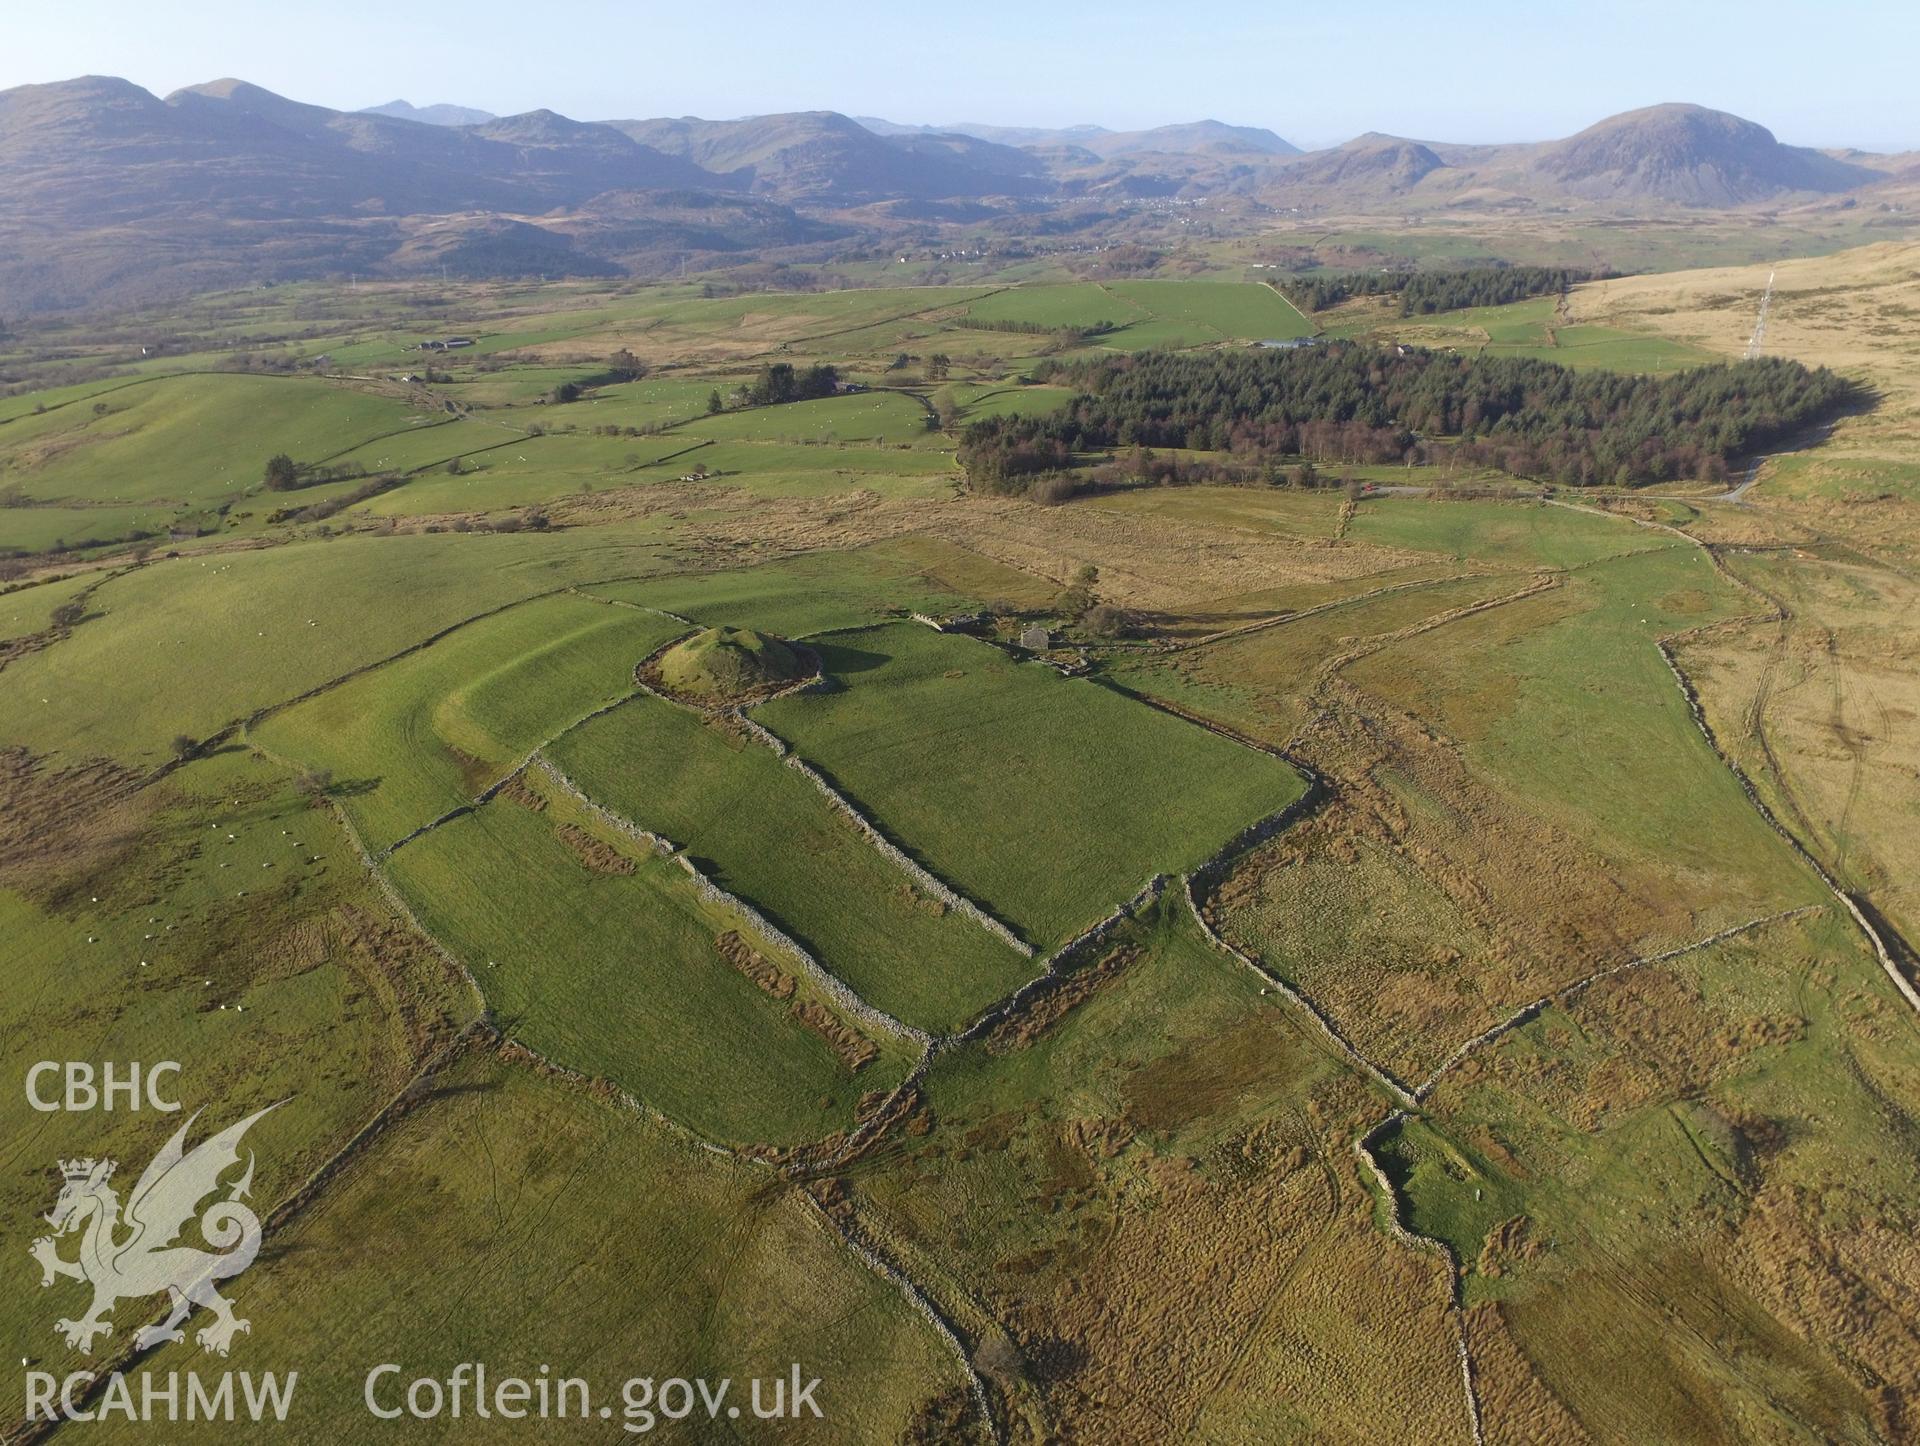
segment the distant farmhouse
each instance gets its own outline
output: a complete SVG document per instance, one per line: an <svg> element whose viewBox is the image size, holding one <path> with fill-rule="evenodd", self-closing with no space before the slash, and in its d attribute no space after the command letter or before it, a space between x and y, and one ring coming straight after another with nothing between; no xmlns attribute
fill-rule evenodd
<svg viewBox="0 0 1920 1446"><path fill-rule="evenodd" d="M447 351L471 347L475 344L474 338L463 336L456 336L443 339L430 339L421 341L415 349L425 351Z"/></svg>
<svg viewBox="0 0 1920 1446"><path fill-rule="evenodd" d="M1260 348L1279 350L1300 349L1318 344L1322 339L1318 337L1304 336L1282 339L1261 339L1257 344Z"/></svg>
<svg viewBox="0 0 1920 1446"><path fill-rule="evenodd" d="M1037 652L1045 652L1052 646L1051 634L1046 627L1037 624L1033 624L1023 628L1018 637L1019 645L1026 650Z"/></svg>

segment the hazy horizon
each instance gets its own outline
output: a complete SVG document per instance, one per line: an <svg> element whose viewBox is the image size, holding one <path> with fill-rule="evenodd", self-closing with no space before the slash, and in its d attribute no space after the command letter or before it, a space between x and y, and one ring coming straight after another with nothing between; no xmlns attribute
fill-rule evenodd
<svg viewBox="0 0 1920 1446"><path fill-rule="evenodd" d="M1244 3L1215 4L1169 33L1163 8L1132 1L1035 9L989 0L957 13L862 12L856 44L836 14L801 27L783 10L758 23L751 6L718 38L697 16L585 0L548 26L497 0L477 0L450 31L440 16L358 1L281 9L305 27L296 47L241 0L210 0L185 16L119 0L82 2L14 18L0 63L0 89L94 74L120 75L160 95L223 77L241 78L301 101L354 111L401 98L420 106L444 102L507 115L545 107L582 120L694 115L711 118L825 109L908 124L1139 128L1206 118L1267 129L1310 149L1372 131L1464 144L1540 140L1570 134L1606 116L1666 101L1689 101L1756 120L1789 144L1895 150L1920 148L1920 92L1911 86L1909 59L1920 47L1920 13L1875 0L1830 6L1816 31L1776 3L1673 6L1626 0L1585 33L1536 4L1494 0L1450 12L1389 0L1362 21ZM1578 69L1566 63L1577 38Z"/></svg>

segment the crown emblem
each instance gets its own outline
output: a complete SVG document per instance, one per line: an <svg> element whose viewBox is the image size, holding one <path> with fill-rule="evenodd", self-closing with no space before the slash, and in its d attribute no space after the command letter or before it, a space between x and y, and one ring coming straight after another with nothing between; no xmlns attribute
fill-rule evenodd
<svg viewBox="0 0 1920 1446"><path fill-rule="evenodd" d="M89 1179L98 1162L91 1157L68 1160L62 1159L59 1163L64 1178L72 1183ZM110 1178L116 1163L108 1160L102 1180Z"/></svg>

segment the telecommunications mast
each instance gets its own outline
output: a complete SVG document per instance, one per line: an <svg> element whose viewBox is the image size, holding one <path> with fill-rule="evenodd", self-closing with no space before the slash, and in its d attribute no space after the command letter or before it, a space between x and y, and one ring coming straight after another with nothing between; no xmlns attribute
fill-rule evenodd
<svg viewBox="0 0 1920 1446"><path fill-rule="evenodd" d="M1745 353L1745 358L1750 360L1758 355L1763 342L1767 318L1776 272L1770 271L1768 281L1761 301L1757 320Z"/></svg>

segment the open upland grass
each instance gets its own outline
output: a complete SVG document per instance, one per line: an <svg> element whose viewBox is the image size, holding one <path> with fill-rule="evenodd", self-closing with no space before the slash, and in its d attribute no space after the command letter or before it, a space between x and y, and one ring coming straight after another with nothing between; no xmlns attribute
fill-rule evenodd
<svg viewBox="0 0 1920 1446"><path fill-rule="evenodd" d="M1721 580L1702 551L1685 544L1609 560L1572 577L1559 589L1492 610L1380 650L1346 670L1350 681L1443 730L1460 743L1466 758L1539 810L1621 862L1663 870L1675 895L1716 926L1811 898L1819 885L1750 806L1738 784L1700 737L1681 690L1656 645L1660 636L1741 614L1753 601Z"/></svg>
<svg viewBox="0 0 1920 1446"><path fill-rule="evenodd" d="M1768 349L1848 368L1878 393L1824 443L1768 462L1740 505L1676 486L1567 506L1208 486L1095 493L1055 507L970 494L918 395L961 419L1063 404L1021 374L1099 321L1086 351L1244 344L1304 327L1264 285L1065 281L1059 260L953 269L1055 284L708 295L695 283L298 284L47 326L60 362L0 344L0 376L28 368L44 389L0 401L0 490L56 506L0 506L0 549L100 541L1 602L0 677L0 1049L9 1059L182 1060L181 1098L216 1126L262 1104L256 1201L283 1201L485 1009L491 1025L315 1191L236 1286L240 1369L300 1369L302 1436L360 1431L368 1362L583 1376L612 1404L625 1376L818 1374L833 1439L945 1441L972 1411L951 1349L779 1174L697 1144L830 1145L859 1118L879 1125L810 1189L952 1320L1013 1441L1469 1439L1447 1266L1382 1229L1388 1202L1352 1152L1391 1105L1281 993L1209 943L1171 890L933 1063L885 1127L874 1108L918 1054L878 1022L859 1024L749 920L537 768L380 861L408 920L350 848L342 817L377 850L471 800L539 744L605 809L664 835L879 1009L934 1033L961 1029L1035 979L1041 966L922 893L804 777L740 728L646 696L624 702L635 662L696 627L750 628L816 649L837 686L755 711L920 863L1045 948L1102 917L1154 872L1187 870L1303 788L1284 763L1155 709L1125 688L1275 745L1327 778L1313 810L1201 892L1218 934L1310 999L1366 1059L1416 1085L1445 1065L1411 1122L1376 1139L1403 1220L1458 1254L1474 1395L1487 1441L1903 1439L1913 1433L1916 1131L1920 1034L1852 924L1709 751L1658 643L1697 684L1716 737L1780 820L1880 917L1915 938L1912 590L1918 401L1911 246L1781 265ZM1744 349L1766 268L1602 282L1546 302L1402 321L1354 304L1316 318L1335 331L1643 371ZM1568 216L1385 232L1314 219L1311 239L1345 265L1497 256L1573 265L1830 245L1859 218L1602 228ZM54 1124L25 1104L17 1079L0 1108L0 1208L21 1222L49 1208L59 1155L109 1155L132 1177L178 1120L119 1112ZM1093 649L1094 682L903 620L1003 604L1078 635L1065 587L1087 565L1137 634ZM769 361L828 362L883 391L707 416ZM49 1329L77 1295L41 1294L22 1251L0 1333L43 1370L93 1368ZM266 493L263 462L277 451L395 477L390 490L321 519L362 477ZM377 378L212 374L239 348ZM1356 465L1357 481L1480 487L1484 474ZM251 719L218 750L155 776L171 745ZM1644 957L1803 906L1812 911L1652 965ZM422 336L479 335L416 386ZM1246 276L1252 243L1206 242L1209 276ZM597 383L622 345L657 367L634 384ZM132 332L180 338L172 355L126 362ZM53 609L91 589L81 621L49 632ZM1517 1026L1448 1065L1460 1044L1505 1020ZM892 258L835 274L890 283ZM111 539L154 529L150 558Z"/></svg>
<svg viewBox="0 0 1920 1446"><path fill-rule="evenodd" d="M1123 281L1109 284L1102 288L1151 314L1165 324L1186 331L1197 328L1229 340L1283 339L1309 334L1310 323L1290 302L1265 285L1227 282Z"/></svg>
<svg viewBox="0 0 1920 1446"><path fill-rule="evenodd" d="M1178 488L1141 488L1096 496L1079 505L1134 514L1146 514L1301 539L1332 538L1338 526L1342 499L1319 492L1203 485Z"/></svg>
<svg viewBox="0 0 1920 1446"><path fill-rule="evenodd" d="M971 389L976 393L964 401L955 401L960 406L962 419L967 422L1003 415L1042 415L1059 410L1073 395L1067 388L1036 385L982 389Z"/></svg>
<svg viewBox="0 0 1920 1446"><path fill-rule="evenodd" d="M598 825L566 797L551 791L537 812L518 796L504 797L433 831L392 856L388 868L428 929L468 965L504 1030L558 1063L610 1081L712 1140L791 1144L851 1125L853 1103L865 1090L890 1088L908 1067L903 1049L882 1037L883 1057L855 1073L779 999L732 965L715 944L718 936L744 922L701 900L681 867ZM604 848L584 851L557 832L568 825L601 837ZM770 955L787 975L797 973L791 963Z"/></svg>
<svg viewBox="0 0 1920 1446"><path fill-rule="evenodd" d="M520 349L533 355L577 353L588 341L609 351L624 345L648 361L675 363L742 361L784 353L829 354L855 333L870 332L869 343L885 348L899 340L898 324L958 311L988 291L981 287L916 287L794 293L750 293L728 298L704 299L695 294L662 301L642 300L610 309L590 328L563 339L523 342Z"/></svg>
<svg viewBox="0 0 1920 1446"><path fill-rule="evenodd" d="M951 497L961 477L949 453L934 448L823 443L718 441L677 452L656 467L625 479L641 485L705 468L714 486L743 489L753 497L831 498L864 491L887 497ZM684 445L693 445L698 439L683 432L672 435Z"/></svg>
<svg viewBox="0 0 1920 1446"><path fill-rule="evenodd" d="M1306 604L1327 609L1264 626L1252 626L1285 610L1250 607L1252 630L1169 654L1123 653L1110 663L1113 680L1132 691L1163 700L1275 746L1284 746L1304 722L1325 663L1365 643L1458 609L1514 593L1527 585L1526 574L1505 573L1412 581L1412 585L1369 598L1364 592L1347 601Z"/></svg>
<svg viewBox="0 0 1920 1446"><path fill-rule="evenodd" d="M1276 339L1308 334L1311 325L1290 303L1266 286L1251 283L1130 281L1027 286L1001 291L967 307L967 317L984 322L1012 321L1061 330L1093 328L1104 321L1116 329L1097 338L1099 345L1135 350L1150 346L1188 346L1228 340Z"/></svg>
<svg viewBox="0 0 1920 1446"><path fill-rule="evenodd" d="M549 427L577 426L588 428L599 426L642 427L676 424L707 416L710 395L717 389L724 394L727 388L705 379L663 375L634 382L599 386L577 402L544 407L539 417ZM521 368L497 375L519 376Z"/></svg>
<svg viewBox="0 0 1920 1446"><path fill-rule="evenodd" d="M80 599L99 579L99 574L83 572L0 594L0 645L41 632L51 626L53 612Z"/></svg>
<svg viewBox="0 0 1920 1446"><path fill-rule="evenodd" d="M1298 797L1302 782L1287 766L1083 679L1064 679L1038 663L1019 663L983 642L900 623L814 642L836 688L783 698L758 710L758 717L829 774L899 842L934 871L1041 945L1061 942L1127 898L1150 874L1194 868L1244 827Z"/></svg>
<svg viewBox="0 0 1920 1446"><path fill-rule="evenodd" d="M513 446L523 448L529 439L522 428L505 423L468 417L439 419L404 432L384 436L347 451L332 459L335 464L362 468L369 474L405 473L443 466L457 458L463 467L483 466L488 455ZM298 506L305 500L305 491L271 499L283 506Z"/></svg>
<svg viewBox="0 0 1920 1446"><path fill-rule="evenodd" d="M1908 576L1841 551L1829 556L1799 550L1732 552L1725 554L1729 569L1758 586L1788 610L1788 619L1702 635L1681 647L1679 661L1696 683L1719 742L1738 761L1773 809L1848 887L1870 902L1911 945L1920 935L1920 855L1904 844L1920 826L1920 745L1913 722L1920 714L1920 663L1911 624L1920 613L1920 587Z"/></svg>
<svg viewBox="0 0 1920 1446"><path fill-rule="evenodd" d="M931 531L1032 576L1054 580L1056 595L1084 565L1098 569L1097 595L1102 601L1153 613L1188 613L1220 600L1254 593L1333 583L1350 583L1405 567L1414 558L1401 548L1361 542L1333 548L1320 538L1290 539L1276 532L1247 529L1237 519L1205 520L1206 500L1195 504L1202 516L1182 517L1177 499L1163 509L1112 509L1103 505L1109 498L1095 496L1052 508L1004 499L972 499L963 517L943 516L932 520Z"/></svg>
<svg viewBox="0 0 1920 1446"><path fill-rule="evenodd" d="M540 1440L603 1441L626 1424L672 1438L657 1395L633 1395L653 1412L628 1415L624 1387L635 1378L732 1380L717 1429L732 1441L790 1440L794 1422L756 1420L750 1407L753 1377L770 1408L775 1377L817 1378L822 1424L845 1440L897 1440L931 1399L962 1387L953 1353L890 1284L850 1254L799 1191L746 1162L713 1155L631 1109L539 1070L510 1051L475 1053L439 1077L420 1105L367 1145L322 1197L270 1238L271 1257L231 1288L236 1304L254 1323L242 1346L250 1372L300 1373L293 1413L303 1437L343 1439L367 1434L366 1373L379 1361L403 1364L378 1382L381 1408L405 1410L407 1384L421 1375L447 1382L459 1364L486 1361L489 1388L508 1376L550 1383L556 1401L562 1378L587 1382L590 1410L538 1422ZM525 1441L530 1420L475 1414L471 1382L457 1427L463 1441ZM148 1369L188 1371L203 1359L191 1342L164 1350ZM232 1440L232 1424L178 1424L168 1434L184 1441ZM142 1425L112 1439L147 1439Z"/></svg>
<svg viewBox="0 0 1920 1446"><path fill-rule="evenodd" d="M144 506L87 506L31 505L0 508L0 555L52 552L86 552L107 545L165 533L185 514L179 509Z"/></svg>
<svg viewBox="0 0 1920 1446"><path fill-rule="evenodd" d="M1905 1195L1915 1150L1904 1115L1883 1104L1920 1078L1920 1046L1908 1015L1843 919L1831 909L1604 982L1539 1016L1464 1064L1435 1094L1430 1119L1385 1145L1414 1227L1448 1239L1471 1270L1469 1297L1498 1303L1489 1314L1517 1347L1513 1386L1533 1380L1576 1417L1640 1439L1704 1439L1730 1419L1797 1425L1830 1440L1899 1436L1900 1401L1883 1383L1910 1378L1920 1354L1902 1312L1883 1305L1917 1278L1911 1251L1894 1247L1886 1222ZM1831 1285L1807 1290L1810 1269Z"/></svg>
<svg viewBox="0 0 1920 1446"><path fill-rule="evenodd" d="M646 470L688 449L690 441L671 434L636 438L596 436L584 431L528 435L478 421L465 426L482 428L487 450L462 455L458 471L430 466L362 506L368 516L404 517L460 513L484 513L547 503L572 493L629 485L659 476Z"/></svg>
<svg viewBox="0 0 1920 1446"><path fill-rule="evenodd" d="M268 719L253 732L263 746L306 767L328 770L342 805L354 819L370 848L382 848L473 798L521 763L529 752L588 713L632 692L635 665L686 628L670 619L572 594L541 598L473 622L420 651L368 672Z"/></svg>
<svg viewBox="0 0 1920 1446"><path fill-rule="evenodd" d="M1511 356L1543 360L1571 368L1646 373L1673 371L1719 359L1711 351L1647 332L1590 324L1570 324L1559 311L1557 297L1540 297L1507 304L1401 317L1396 299L1360 298L1323 316L1328 335L1402 343L1489 357Z"/></svg>
<svg viewBox="0 0 1920 1446"><path fill-rule="evenodd" d="M1200 936L1177 894L1088 954L1068 984L1069 1007L1017 1016L996 1033L941 1058L925 1082L931 1131L854 1177L855 1217L897 1252L940 1305L990 1346L975 1353L1022 1434L1042 1440L1070 1424L1098 1439L1280 1440L1305 1433L1459 1442L1467 1428L1445 1311L1446 1285L1434 1260L1404 1251L1373 1231L1342 1132L1378 1103L1320 1049L1310 1026Z"/></svg>
<svg viewBox="0 0 1920 1446"><path fill-rule="evenodd" d="M1920 418L1920 366L1908 338L1920 293L1914 242L1882 242L1828 255L1626 278L1584 286L1572 298L1576 319L1684 340L1725 357L1740 356L1747 345L1771 273L1774 281L1764 343L1767 353L1840 370L1868 382L1877 393L1875 407L1841 419L1818 447L1775 462L1762 475L1760 494L1777 493L1782 502L1811 503L1793 512L1914 557L1911 504L1920 494L1920 462L1912 442ZM1868 511L1858 504L1884 494L1898 505Z"/></svg>
<svg viewBox="0 0 1920 1446"><path fill-rule="evenodd" d="M556 761L597 802L680 845L722 886L758 907L870 1003L905 1021L932 1029L954 1028L1031 976L1031 964L979 925L917 893L908 875L874 849L808 781L760 744L665 701L644 697L573 730L551 750Z"/></svg>
<svg viewBox="0 0 1920 1446"><path fill-rule="evenodd" d="M1120 326L1147 318L1147 309L1096 283L1032 284L1001 290L968 304L965 317L984 322L1012 322L1054 329L1088 329L1105 322ZM1018 334L1008 334L1008 345L1017 344Z"/></svg>

